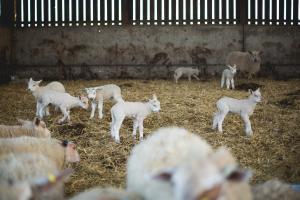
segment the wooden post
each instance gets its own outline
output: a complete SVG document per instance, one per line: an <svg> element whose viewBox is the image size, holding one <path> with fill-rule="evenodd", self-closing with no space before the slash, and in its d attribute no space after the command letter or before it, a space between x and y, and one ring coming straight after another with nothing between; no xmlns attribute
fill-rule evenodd
<svg viewBox="0 0 300 200"><path fill-rule="evenodd" d="M7 27L11 27L13 26L14 18L13 19L14 13L14 1L10 0L2 0L1 3L2 3L1 8L0 25L3 26Z"/></svg>
<svg viewBox="0 0 300 200"><path fill-rule="evenodd" d="M131 21L130 19L131 13L130 14L131 10L130 4L131 0L122 0L122 24L125 25L130 25Z"/></svg>

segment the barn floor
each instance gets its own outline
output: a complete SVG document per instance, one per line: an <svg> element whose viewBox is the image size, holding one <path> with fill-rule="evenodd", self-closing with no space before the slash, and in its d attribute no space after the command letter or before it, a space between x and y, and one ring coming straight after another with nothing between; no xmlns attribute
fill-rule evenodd
<svg viewBox="0 0 300 200"><path fill-rule="evenodd" d="M144 121L145 137L161 126L180 126L198 134L209 141L214 147L224 145L230 148L243 167L251 168L254 174L251 183L258 183L275 177L290 182L300 182L300 80L279 81L260 79L250 81L262 85L263 102L258 105L251 120L254 133L253 137L249 138L244 135L242 121L238 116L228 115L224 122L224 134L219 134L211 130L212 116L215 110L215 102L224 95L239 98L247 97L247 92L242 90L231 91L221 90L219 86L219 80L213 80L203 81L189 83L182 79L177 86L172 81L160 80L111 80L77 81L64 81L67 90L72 94L80 94L79 88L94 86L110 83L115 83L121 86L124 98L129 101L146 100L151 97L152 93L156 93L161 103L162 112L152 114ZM124 187L126 174L126 160L134 144L131 136L132 126L131 120L125 120L121 130L121 144L114 143L110 137L109 127L110 121L110 109L112 103L104 103L104 117L101 121L97 118L89 120L90 111L75 109L71 111L72 124L59 125L55 124L62 115L52 110L53 115L45 120L49 128L53 133L53 137L75 141L82 160L77 164L70 164L76 170L67 183L66 190L67 196L93 186L111 186ZM0 85L0 124L15 124L16 118L31 119L35 114L35 104L33 96L25 89L27 85L21 84ZM245 80L238 80L236 85L248 82Z"/></svg>

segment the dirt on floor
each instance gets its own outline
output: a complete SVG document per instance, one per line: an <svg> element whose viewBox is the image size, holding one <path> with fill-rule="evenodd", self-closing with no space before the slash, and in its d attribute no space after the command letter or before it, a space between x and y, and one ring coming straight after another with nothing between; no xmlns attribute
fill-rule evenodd
<svg viewBox="0 0 300 200"><path fill-rule="evenodd" d="M160 80L123 80L63 81L67 91L74 95L80 94L82 88L112 83L120 85L125 101L147 101L155 92L161 103L161 112L152 114L144 121L144 132L146 137L159 127L172 126L184 127L204 138L215 147L226 146L231 150L242 166L251 169L254 175L250 183L258 183L276 177L288 182L300 182L300 80L278 81L262 79L251 80L251 86L261 86L263 101L258 105L251 119L254 134L251 138L244 135L242 121L239 116L229 115L224 119L224 133L220 134L211 130L213 114L216 110L215 102L224 95L237 98L245 98L249 95L245 88L250 81L238 80L236 86L242 90L221 90L218 81L213 79L199 82L195 81L191 83L181 79L177 85L172 81ZM110 138L110 109L113 102L105 102L104 107L104 117L101 121L96 114L94 119L89 120L90 110L75 109L71 110L71 124L58 125L57 122L61 115L58 111L51 110L52 115L44 120L55 138L71 140L75 142L81 157L80 163L69 165L76 170L66 184L66 194L70 195L94 186L106 186L125 187L126 181L126 162L134 143L131 135L132 129L132 121L126 118L120 131L121 139L121 144L117 144ZM31 119L35 116L35 101L32 95L26 90L26 85L18 84L0 85L0 124L16 124L16 118Z"/></svg>

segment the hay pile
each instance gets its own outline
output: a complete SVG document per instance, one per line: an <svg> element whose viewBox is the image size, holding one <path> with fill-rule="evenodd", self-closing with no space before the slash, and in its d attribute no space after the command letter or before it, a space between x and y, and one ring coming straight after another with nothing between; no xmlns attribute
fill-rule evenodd
<svg viewBox="0 0 300 200"><path fill-rule="evenodd" d="M152 93L156 93L161 103L162 112L153 114L144 121L144 128L145 136L160 127L167 126L182 126L200 135L206 139L215 147L225 145L231 149L241 165L252 169L254 173L252 183L258 183L276 177L288 182L300 182L300 100L298 91L300 90L300 80L292 80L286 82L260 79L251 81L264 86L262 90L263 102L258 105L252 119L253 137L249 138L244 135L242 121L238 116L228 115L224 122L224 134L218 134L211 130L212 116L215 111L215 102L224 95L239 98L247 97L247 92L240 90L233 91L221 90L219 86L219 80L211 80L207 82L193 82L181 81L176 86L172 81L158 80L149 81L137 80L70 81L63 82L69 92L73 94L79 94L78 89L88 86L95 86L110 83L115 83L121 86L124 98L131 101L146 100L151 97ZM62 139L67 139L76 142L82 161L78 164L71 164L75 172L67 183L66 194L70 195L93 186L109 186L124 187L126 174L126 160L134 144L131 136L132 128L132 120L125 120L120 132L122 145L115 144L110 137L109 127L110 121L110 109L112 103L104 103L104 117L101 121L97 118L89 120L90 113L80 109L71 110L71 119L74 124L57 125L57 120L61 117L61 113L56 113L52 110L53 115L45 120L54 137ZM32 119L35 114L35 104L33 96L25 90L25 85L15 84L0 86L0 124L15 124L17 118ZM293 98L293 105L283 106L282 100ZM242 84L247 82L240 80L236 84Z"/></svg>

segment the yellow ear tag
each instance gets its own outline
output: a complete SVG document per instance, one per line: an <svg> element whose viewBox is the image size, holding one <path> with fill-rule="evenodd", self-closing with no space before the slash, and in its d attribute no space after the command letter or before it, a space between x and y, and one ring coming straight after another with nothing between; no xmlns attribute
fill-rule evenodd
<svg viewBox="0 0 300 200"><path fill-rule="evenodd" d="M53 183L56 182L56 177L54 175L50 174L49 173L48 178L49 182Z"/></svg>

